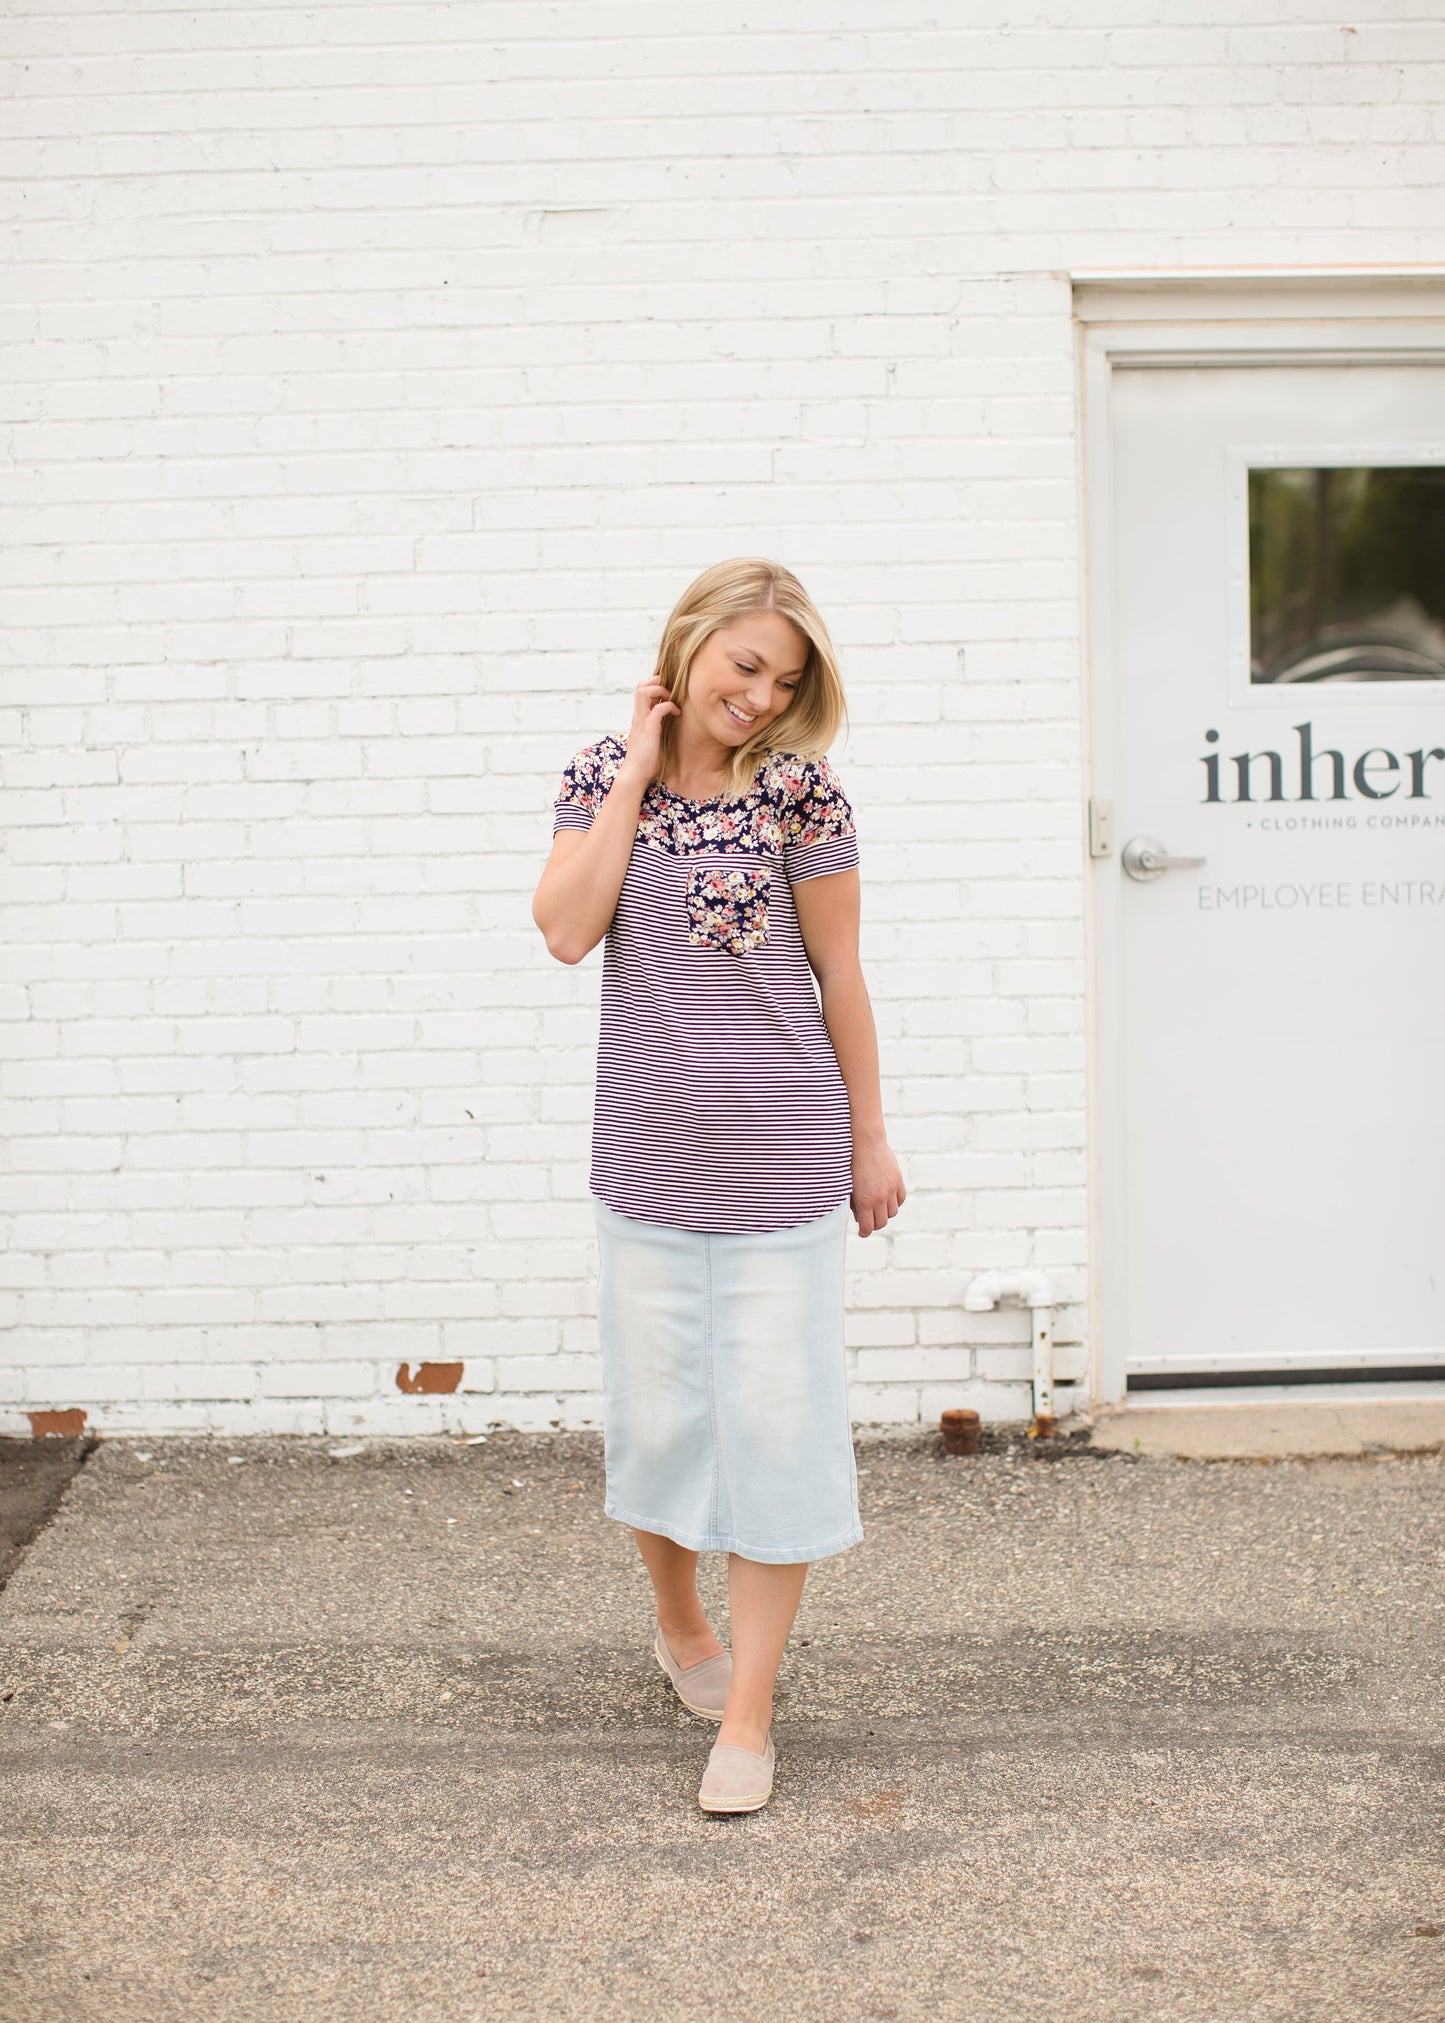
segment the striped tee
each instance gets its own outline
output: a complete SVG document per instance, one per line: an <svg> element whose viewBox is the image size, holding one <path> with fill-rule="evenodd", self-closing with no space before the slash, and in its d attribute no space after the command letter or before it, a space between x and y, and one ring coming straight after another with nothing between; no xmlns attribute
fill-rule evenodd
<svg viewBox="0 0 1445 2023"><path fill-rule="evenodd" d="M858 866L853 812L830 762L773 753L762 763L752 789L738 799L686 800L653 781L643 797L631 859L605 940L590 1183L593 1194L621 1214L661 1225L719 1233L792 1228L827 1213L850 1196L852 1143L848 1098L808 960L792 897L795 883ZM588 828L626 755L626 739L609 735L580 751L564 770L553 828Z"/></svg>

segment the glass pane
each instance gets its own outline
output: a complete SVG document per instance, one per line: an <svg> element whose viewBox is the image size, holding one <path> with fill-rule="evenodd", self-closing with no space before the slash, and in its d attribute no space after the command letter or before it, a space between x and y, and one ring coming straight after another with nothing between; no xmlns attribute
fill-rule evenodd
<svg viewBox="0 0 1445 2023"><path fill-rule="evenodd" d="M1434 466L1262 468L1249 471L1249 534L1252 683L1445 679L1445 465Z"/></svg>

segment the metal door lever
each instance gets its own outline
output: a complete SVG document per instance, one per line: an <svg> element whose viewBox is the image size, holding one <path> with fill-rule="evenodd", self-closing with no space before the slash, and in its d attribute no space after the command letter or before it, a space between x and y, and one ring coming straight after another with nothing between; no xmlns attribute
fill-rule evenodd
<svg viewBox="0 0 1445 2023"><path fill-rule="evenodd" d="M1162 875L1165 870L1176 868L1191 868L1201 866L1205 861L1204 857L1168 855L1158 841L1150 837L1135 837L1125 845L1121 855L1122 867L1130 877L1141 882L1150 882Z"/></svg>

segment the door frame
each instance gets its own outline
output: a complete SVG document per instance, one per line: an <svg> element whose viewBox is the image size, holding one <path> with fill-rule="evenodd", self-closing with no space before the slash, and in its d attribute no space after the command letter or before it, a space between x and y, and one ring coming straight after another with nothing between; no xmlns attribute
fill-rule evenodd
<svg viewBox="0 0 1445 2023"><path fill-rule="evenodd" d="M1085 859L1096 874L1085 880L1089 1321L1091 1402L1122 1403L1127 1388L1124 1308L1119 1299L1123 1153L1121 1119L1124 1066L1120 1057L1120 890L1116 839L1107 857L1089 858L1089 801L1115 802L1118 776L1117 720L1122 698L1110 628L1116 563L1112 534L1111 397L1114 372L1174 366L1445 362L1445 267L1268 270L1185 270L1141 272L1072 271L1080 455L1078 463L1085 806L1081 811Z"/></svg>

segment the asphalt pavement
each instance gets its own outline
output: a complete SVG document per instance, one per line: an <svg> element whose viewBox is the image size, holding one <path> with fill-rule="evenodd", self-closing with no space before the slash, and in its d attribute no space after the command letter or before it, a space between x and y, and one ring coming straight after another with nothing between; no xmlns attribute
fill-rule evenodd
<svg viewBox="0 0 1445 2023"><path fill-rule="evenodd" d="M713 1728L682 1711L651 1656L650 1594L628 1533L601 1516L601 1444L594 1436L493 1434L485 1442L101 1441L0 1594L0 2018L5 2023L264 2023L491 2018L652 2019L1209 2019L1209 2023L1445 2018L1444 1462L1440 1455L1210 1464L998 1439L978 1458L943 1457L933 1436L859 1438L865 1544L813 1568L781 1681L774 1802L750 1818L710 1819L694 1803ZM709 1557L703 1587L725 1634L725 1562Z"/></svg>

